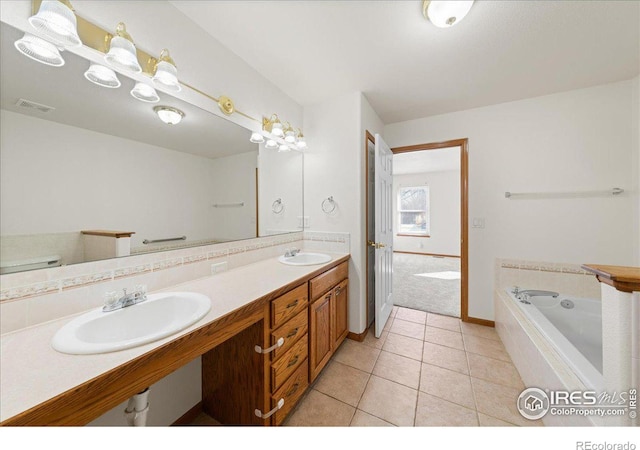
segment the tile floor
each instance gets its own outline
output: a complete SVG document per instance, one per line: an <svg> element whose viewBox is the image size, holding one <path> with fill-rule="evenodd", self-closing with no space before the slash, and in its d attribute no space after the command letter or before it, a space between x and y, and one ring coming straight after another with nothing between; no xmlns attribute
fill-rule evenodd
<svg viewBox="0 0 640 450"><path fill-rule="evenodd" d="M286 426L510 426L514 425L541 426L541 421L529 421L521 417L516 408L516 400L524 386L499 337L493 328L464 323L458 319L400 307L395 307L380 339L374 338L372 329L362 343L346 339L286 422Z"/></svg>

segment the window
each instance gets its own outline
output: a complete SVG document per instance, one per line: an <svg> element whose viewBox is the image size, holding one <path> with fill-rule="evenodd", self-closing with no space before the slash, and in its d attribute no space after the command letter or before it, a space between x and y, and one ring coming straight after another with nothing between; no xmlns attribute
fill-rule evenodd
<svg viewBox="0 0 640 450"><path fill-rule="evenodd" d="M430 232L429 190L429 186L421 186L417 187L408 187L400 188L398 194L398 234L421 236L429 236Z"/></svg>

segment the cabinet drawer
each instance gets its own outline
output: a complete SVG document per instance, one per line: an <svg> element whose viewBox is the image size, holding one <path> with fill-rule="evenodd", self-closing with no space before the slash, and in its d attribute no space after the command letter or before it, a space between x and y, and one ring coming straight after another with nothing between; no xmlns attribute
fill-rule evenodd
<svg viewBox="0 0 640 450"><path fill-rule="evenodd" d="M306 361L308 353L308 336L306 333L302 338L297 341L286 353L271 365L272 391L278 389L284 382L296 369L303 361Z"/></svg>
<svg viewBox="0 0 640 450"><path fill-rule="evenodd" d="M274 361L287 352L295 343L299 338L307 333L308 327L308 314L306 308L293 318L271 333L271 345L275 344L279 338L284 338L284 345L273 352L272 360Z"/></svg>
<svg viewBox="0 0 640 450"><path fill-rule="evenodd" d="M274 425L280 425L290 411L291 411L305 391L308 386L308 365L306 359L298 368L291 377L289 377L279 390L274 393L272 397L272 408L275 407L280 399L284 399L284 405L274 416Z"/></svg>
<svg viewBox="0 0 640 450"><path fill-rule="evenodd" d="M310 288L310 295L312 301L318 298L328 290L340 282L348 277L348 262L341 263L341 264L314 278L309 282Z"/></svg>
<svg viewBox="0 0 640 450"><path fill-rule="evenodd" d="M277 328L291 318L307 307L308 300L307 285L303 284L272 301L271 308L271 328L273 329Z"/></svg>

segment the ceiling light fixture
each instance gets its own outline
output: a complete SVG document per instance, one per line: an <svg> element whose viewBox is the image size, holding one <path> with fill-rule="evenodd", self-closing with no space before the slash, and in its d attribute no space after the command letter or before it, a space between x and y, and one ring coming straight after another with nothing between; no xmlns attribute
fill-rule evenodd
<svg viewBox="0 0 640 450"><path fill-rule="evenodd" d="M82 43L77 31L77 20L73 9L68 1L44 0L40 5L38 13L28 18L29 23L44 36L56 44L66 47L80 47Z"/></svg>
<svg viewBox="0 0 640 450"><path fill-rule="evenodd" d="M172 107L162 106L155 106L154 110L163 122L169 125L174 125L180 123L185 115L181 110Z"/></svg>
<svg viewBox="0 0 640 450"><path fill-rule="evenodd" d="M134 87L130 92L133 97L141 101L149 103L156 103L160 100L159 96L153 87L145 83L141 82L137 82Z"/></svg>
<svg viewBox="0 0 640 450"><path fill-rule="evenodd" d="M130 34L126 30L125 23L119 22L116 28L116 35L111 38L108 52L104 57L105 61L117 69L135 73L139 73L143 71L138 61L136 49Z"/></svg>
<svg viewBox="0 0 640 450"><path fill-rule="evenodd" d="M181 88L177 75L177 68L167 49L163 49L158 60L157 60L155 64L152 78L153 82L160 86L175 92L179 92Z"/></svg>
<svg viewBox="0 0 640 450"><path fill-rule="evenodd" d="M85 78L91 82L102 87L111 88L117 88L121 86L121 84L115 72L111 69L107 67L103 66L99 64L92 63L89 68L84 74Z"/></svg>
<svg viewBox="0 0 640 450"><path fill-rule="evenodd" d="M467 14L470 10L473 4L473 0L467 1L446 1L424 0L423 5L423 13L424 17L430 20L436 27L447 28L458 24Z"/></svg>
<svg viewBox="0 0 640 450"><path fill-rule="evenodd" d="M44 64L56 67L64 66L65 62L58 49L54 44L30 34L25 33L23 37L14 43L15 48L24 55L31 59Z"/></svg>
<svg viewBox="0 0 640 450"><path fill-rule="evenodd" d="M264 141L264 136L261 134L257 132L253 132L251 135L250 140L250 142L255 143L263 143Z"/></svg>

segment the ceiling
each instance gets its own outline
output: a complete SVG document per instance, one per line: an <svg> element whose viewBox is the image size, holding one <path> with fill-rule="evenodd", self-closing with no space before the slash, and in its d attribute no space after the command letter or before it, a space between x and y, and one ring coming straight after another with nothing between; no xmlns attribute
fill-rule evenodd
<svg viewBox="0 0 640 450"><path fill-rule="evenodd" d="M242 127L174 97L158 92L161 100L157 105L172 106L185 112L185 117L180 124L171 126L162 123L153 110L154 105L136 100L129 93L134 85L133 80L119 74L122 86L116 89L103 88L87 81L83 75L90 64L84 58L69 52L62 53L66 65L58 68L40 64L20 54L12 44L24 34L3 22L0 28L0 60L2 68L0 105L2 109L64 124L137 141L160 147L210 158L216 158L258 150L258 146L249 142L250 132ZM56 109L45 114L40 110L15 106L20 98L52 107Z"/></svg>
<svg viewBox="0 0 640 450"><path fill-rule="evenodd" d="M464 21L449 29L436 28L422 17L422 1L203 1L179 0L170 3L244 60L301 105L314 104L348 92L362 91L385 124L592 86L632 78L638 74L640 65L640 1L477 1Z"/></svg>
<svg viewBox="0 0 640 450"><path fill-rule="evenodd" d="M441 149L417 151L397 154L393 154L393 175L419 174L423 173L449 171L460 171L460 147L450 147Z"/></svg>

